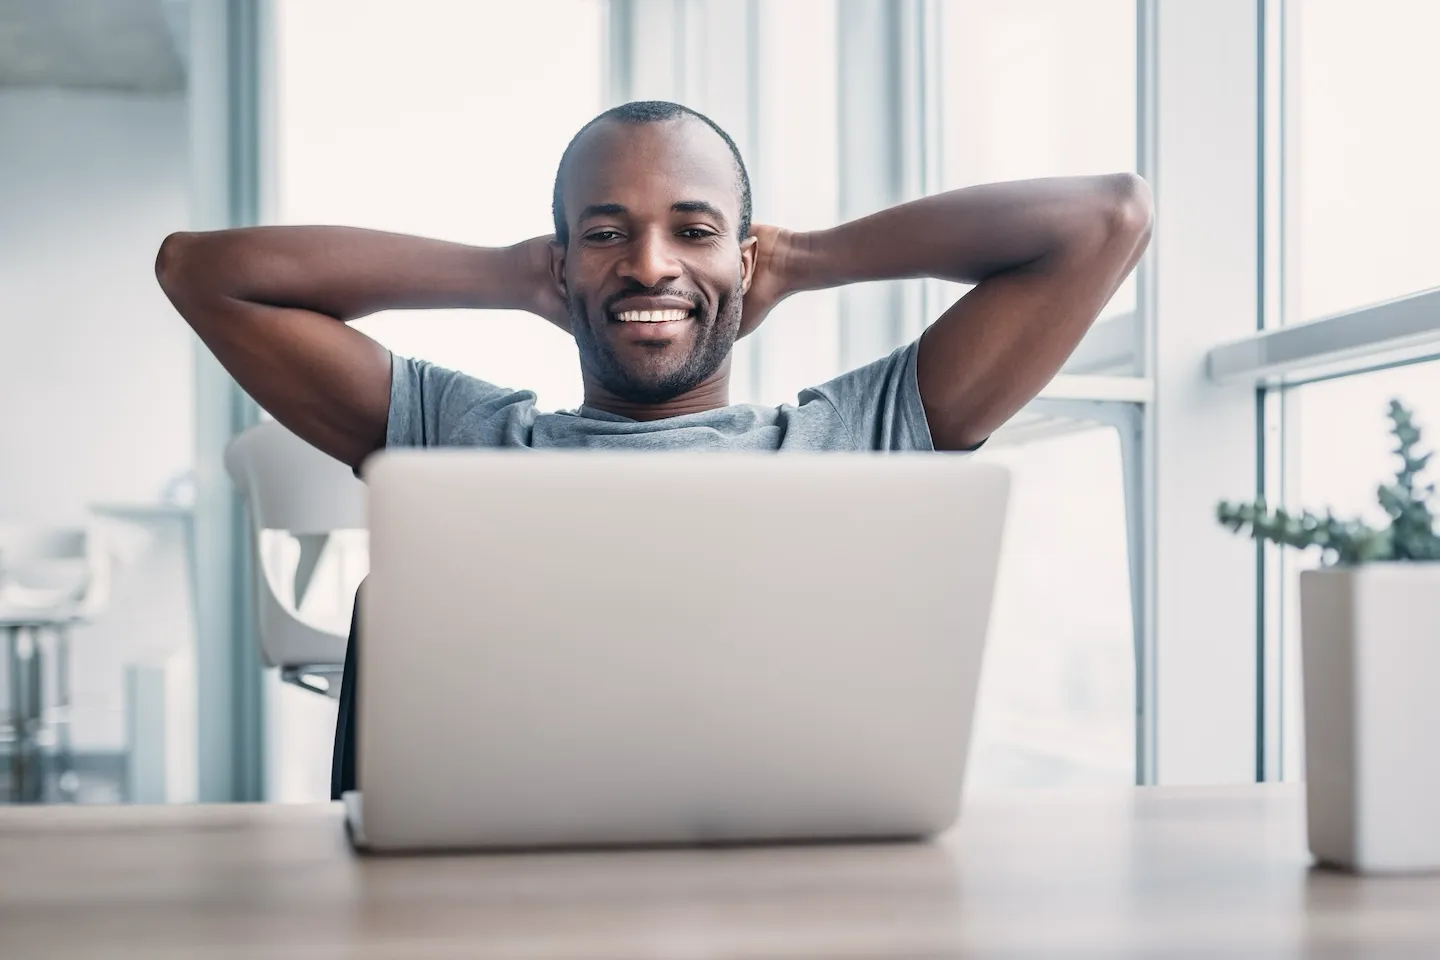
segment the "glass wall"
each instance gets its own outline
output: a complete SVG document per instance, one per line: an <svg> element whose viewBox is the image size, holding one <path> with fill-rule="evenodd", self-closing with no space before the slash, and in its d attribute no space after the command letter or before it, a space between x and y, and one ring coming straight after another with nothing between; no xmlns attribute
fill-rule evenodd
<svg viewBox="0 0 1440 960"><path fill-rule="evenodd" d="M1113 429L1053 423L1064 434L983 453L1015 470L1015 493L982 689L971 784L979 786L1134 781L1135 662L1124 490L1119 442ZM947 0L939 5L940 178L945 189L999 181L1135 170L1136 161L1136 6L1133 0L1023 0L1001 4L982 0ZM1101 317L1134 312L1135 289L1132 277L1106 307ZM943 309L967 288L940 283L939 308Z"/></svg>
<svg viewBox="0 0 1440 960"><path fill-rule="evenodd" d="M342 0L281 0L276 4L277 90L276 220L283 223L337 223L413 233L480 245L504 245L552 231L551 194L557 161L573 133L602 109L603 4L598 0L548 0L544 3L457 3L452 0L416 0L404 4ZM425 311L379 315L357 325L399 354L425 358L502 385L534 389L543 409L570 409L580 402L580 379L573 341L552 325L522 313Z"/></svg>
<svg viewBox="0 0 1440 960"><path fill-rule="evenodd" d="M1440 216L1440 138L1417 110L1425 91L1440 90L1440 63L1433 55L1433 38L1440 34L1440 6L1423 0L1381 0L1363 5L1342 0L1287 0L1279 9L1284 84L1281 121L1283 219L1283 319L1293 323L1356 312L1376 303L1440 286L1440 266L1433 228ZM1412 408L1432 450L1440 428L1440 359L1285 388L1268 406L1281 427L1270 465L1278 474L1277 488L1288 506L1386 522L1376 500L1376 487L1392 478L1397 464L1386 411L1392 397ZM1278 655L1279 774L1288 780L1303 777L1298 572L1318 565L1319 555L1271 550L1267 562L1277 565L1275 611L1267 643Z"/></svg>
<svg viewBox="0 0 1440 960"><path fill-rule="evenodd" d="M1309 320L1440 285L1427 228L1440 214L1440 143L1425 124L1423 92L1440 87L1427 44L1440 30L1440 7L1424 0L1261 0L1265 30L1247 13L1116 0L927 0L885 8L897 50L924 56L897 61L893 105L904 178L920 156L925 190L1023 178L1136 170L1141 146L1172 199L1158 217L1199 227L1169 238L1169 268L1150 290L1225 289L1205 323L1247 335L1252 288L1281 301L1267 319ZM843 2L810 0L734 5L715 0L658 3L569 0L525 5L278 0L278 217L284 222L349 222L498 245L547 231L552 162L576 127L606 105L601 78L616 79L615 11L637 21L629 55L654 54L628 73L641 92L665 89L733 126L753 173L757 220L802 229L834 224L845 166L837 101L853 45ZM1237 446L1226 447L1236 467L1193 479L1173 457L1194 437L1238 437L1255 423L1248 383L1240 398L1202 383L1203 354L1220 338L1169 296L1143 319L1133 277L1107 306L1090 345L1121 363L1078 365L1073 372L1144 374L1169 411L1163 451L1148 435L1123 450L1115 429L1033 418L981 454L1015 467L1014 531L1002 574L976 740L976 784L1122 781L1134 776L1135 643L1153 643L1172 663L1209 663L1204 624L1167 622L1169 636L1135 636L1136 605L1199 612L1205 605L1177 575L1152 600L1133 592L1130 547L1156 531L1127 532L1127 496L1149 501L1129 517L1195 539L1218 532L1196 519L1195 504L1245 493ZM1269 399L1277 451L1270 470L1292 502L1364 511L1389 466L1383 409L1390 394L1408 397L1428 423L1427 364L1289 389ZM374 317L363 326L389 346L540 393L542 407L572 407L579 398L573 347L559 331L520 315L431 313ZM839 371L842 355L835 293L793 298L737 354L733 400L778 403ZM1207 699L1170 695L1168 736L1187 776L1243 769L1240 725L1228 724L1223 747L1206 746ZM1286 556L1269 638L1283 655L1284 771L1295 773L1298 712L1291 575L1304 561ZM1220 166L1233 189L1257 155L1255 136L1268 123L1266 182L1280 191L1218 205L1201 194ZM964 289L933 284L926 296L928 323ZM1234 654L1224 668L1231 696L1254 687ZM1280 92L1258 125L1250 112L1274 84L1260 72L1279 70ZM1204 143L1187 143L1174 117L1208 130ZM1200 566L1234 554L1205 541ZM1281 240L1253 258L1237 255L1262 237ZM1164 457L1142 481L1137 462ZM1139 42L1154 43L1155 64L1140 56ZM1263 278L1239 262L1265 262Z"/></svg>
<svg viewBox="0 0 1440 960"><path fill-rule="evenodd" d="M1136 163L1136 5L1134 0L1006 0L946 0L939 4L942 179L945 188L1008 180L1134 171ZM1101 316L1132 311L1135 304L1133 277L1122 286Z"/></svg>
<svg viewBox="0 0 1440 960"><path fill-rule="evenodd" d="M1096 427L991 451L985 455L1012 469L1012 498L1006 540L982 676L969 785L973 788L1134 783L1135 679L1124 487L1118 438L1114 428Z"/></svg>
<svg viewBox="0 0 1440 960"><path fill-rule="evenodd" d="M1440 137L1426 108L1440 89L1440 59L1435 56L1435 38L1440 35L1440 5L1426 0L1305 0L1284 4L1284 55L1286 62L1285 169L1287 201L1292 205L1285 241L1295 273L1288 316L1293 320L1309 320L1440 285L1435 226L1440 217Z"/></svg>
<svg viewBox="0 0 1440 960"><path fill-rule="evenodd" d="M275 7L275 89L274 222L342 224L417 234L479 245L505 245L552 231L551 194L557 161L573 133L602 109L603 1L555 0L532 4L326 0L277 0ZM510 387L534 389L543 409L569 409L580 403L581 387L574 342L559 330L530 314L502 311L393 311L363 319L355 325L399 354L420 357ZM278 682L269 683L267 793L271 799L296 801L328 798L330 753L335 711L333 701ZM355 586L368 567L363 534L330 538L297 613L318 627L345 633ZM286 536L271 536L263 553L279 583L293 581L301 546Z"/></svg>
<svg viewBox="0 0 1440 960"><path fill-rule="evenodd" d="M838 219L837 21L835 0L795 0L756 5L756 141L747 160L752 172L756 220L800 231L834 226ZM755 371L749 396L735 395L734 400L767 404L794 403L799 390L824 382L841 372L837 321L838 295L834 290L797 295L776 308L750 344Z"/></svg>
<svg viewBox="0 0 1440 960"><path fill-rule="evenodd" d="M154 258L165 236L194 223L191 183L192 59L183 26L158 4L0 4L0 542L0 610L26 634L0 629L0 802L184 802L197 798L197 643L187 541L194 492L196 403L193 337L154 281ZM71 597L87 596L93 615L74 622Z"/></svg>
<svg viewBox="0 0 1440 960"><path fill-rule="evenodd" d="M342 222L493 245L547 232L553 162L575 129L605 106L601 85L607 8L597 0L526 5L342 3L338 0L283 0L277 6L277 218L282 222ZM1115 430L1099 428L986 452L1016 468L1015 530L1002 578L981 711L974 782L990 784L1130 781L1133 768L1134 663L1124 493ZM1009 4L948 0L928 22L939 34L938 91L940 125L921 131L941 159L942 188L1007 179L1132 170L1136 162L1135 4L1123 0L1077 5L1047 0ZM834 0L755 4L743 46L675 67L675 83L696 93L694 105L733 119L753 176L756 220L804 230L834 225L839 210L838 13ZM522 314L425 312L371 317L360 326L394 350L438 361L489 380L536 389L545 409L576 405L579 385L573 346L555 329ZM737 357L736 402L792 403L798 391L841 372L836 292L787 300ZM731 12L696 3L662 21L689 50L695 25L729 22ZM715 100L716 72L751 91L743 111ZM1133 310L1133 286L1126 285L1106 313ZM635 4L632 17L658 16L657 10ZM522 75L526 96L514 96L515 77ZM536 71L539 62L563 63L563 69Z"/></svg>
<svg viewBox="0 0 1440 960"><path fill-rule="evenodd" d="M548 0L527 4L423 0L271 0L266 130L276 149L260 166L268 219L282 223L347 223L491 245L549 233L553 168L570 135L615 96L623 46L634 93L668 90L730 126L752 167L757 220L805 230L834 224L862 169L875 198L1003 180L1133 170L1143 152L1161 204L1146 305L1129 281L1105 309L1089 359L1065 372L1137 374L1126 414L1151 406L1138 445L1109 428L1038 416L1082 407L1052 396L979 455L1014 467L1016 493L977 730L975 784L1090 782L1134 777L1134 718L1138 709L1134 645L1155 644L1171 671L1144 697L1163 698L1181 777L1234 776L1250 729L1234 722L1218 735L1203 721L1256 712L1212 705L1214 640L1203 570L1245 555L1196 506L1248 492L1254 387L1206 383L1202 360L1217 339L1249 336L1257 313L1272 325L1354 314L1375 303L1440 286L1432 224L1440 220L1440 144L1425 109L1440 77L1430 46L1440 31L1440 5L1424 0L1257 0L1258 7L1101 0L924 0L903 4L816 0ZM221 476L215 453L229 436L190 362L193 340L156 292L149 264L163 234L187 226L193 182L226 181L231 216L254 157L222 157L237 116L227 116L193 156L216 167L186 184L186 124L197 117L179 58L131 64L137 76L168 73L168 85L125 93L14 87L0 90L9 127L36 135L0 141L11 212L40 235L76 221L92 285L57 292L37 247L13 250L10 300L46 323L16 328L27 349L10 356L10 384L28 395L79 396L71 378L13 359L56 351L101 315L91 340L141 354L169 373L106 390L117 401L82 417L62 403L5 424L15 449L39 449L50 433L103 438L4 477L3 514L72 515L113 500L184 512L185 472ZM1440 369L1436 361L1270 391L1271 481L1291 504L1365 513L1391 465L1384 406L1392 395L1410 401L1434 437ZM372 316L360 326L389 347L511 386L535 388L546 409L575 407L581 391L573 342L548 324L520 313L435 311ZM840 371L848 322L833 291L791 299L738 351L732 399L776 404ZM122 639L78 643L76 748L120 759ZM1267 621L1267 712L1282 699L1283 773L1299 773L1294 571L1313 560L1284 556ZM286 687L271 739L308 756L272 770L278 797L310 797L328 766L327 701ZM365 568L334 547L320 559L300 613L339 630L348 617L348 589ZM1223 676L1232 701L1255 690L1248 602L1221 627L1229 638ZM223 657L179 670L202 718L227 713L213 686ZM282 580L310 566L302 544L273 537L265 546ZM142 456L111 456L135 431L91 428L146 408ZM1169 585L1133 593L1132 544L1174 560L1140 574ZM886 92L840 107L841 77L871 76ZM895 156L855 158L855 130L884 132ZM174 778L204 783L224 744L202 735L199 769ZM931 321L964 289L930 285L923 320ZM1136 637L1135 608L1150 603L1164 624ZM1194 471L1180 461L1199 448L1227 469ZM224 42L190 64L213 78ZM115 160L107 176L74 165L100 154ZM627 18L635 33L618 46L614 27ZM198 402L153 403L156 389ZM197 792L191 782L161 793L182 798ZM919 330L918 310L895 329Z"/></svg>

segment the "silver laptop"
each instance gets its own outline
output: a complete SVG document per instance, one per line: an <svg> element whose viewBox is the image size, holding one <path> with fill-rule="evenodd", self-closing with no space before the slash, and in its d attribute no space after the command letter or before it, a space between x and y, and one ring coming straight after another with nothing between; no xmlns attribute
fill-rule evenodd
<svg viewBox="0 0 1440 960"><path fill-rule="evenodd" d="M357 847L376 851L925 837L945 830L957 817L1007 501L1008 473L1000 466L947 455L617 453L395 450L367 462L372 568L361 598L357 794L346 797L350 832Z"/></svg>

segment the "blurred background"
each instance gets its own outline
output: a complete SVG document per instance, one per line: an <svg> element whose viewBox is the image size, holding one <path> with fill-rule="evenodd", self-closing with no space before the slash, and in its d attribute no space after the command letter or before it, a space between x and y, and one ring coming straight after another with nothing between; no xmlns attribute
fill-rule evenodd
<svg viewBox="0 0 1440 960"><path fill-rule="evenodd" d="M1257 549L1214 525L1215 501L1255 497L1366 514L1390 465L1384 406L1398 395L1440 429L1439 138L1428 109L1440 84L1440 4L1421 0L509 0L0 0L0 642L0 799L30 802L310 801L327 798L338 664L356 585L367 571L363 525L267 529L226 447L264 417L207 355L158 290L151 264L168 232L259 223L341 223L495 245L549 232L554 166L573 132L605 107L631 99L674 99L709 114L735 137L752 172L757 220L803 229L828 226L916 196L987 181L1134 170L1151 180L1159 213L1151 253L1110 304L1061 376L979 454L1013 466L1017 485L982 688L968 789L1119 783L1218 783L1300 776L1295 569L1307 561ZM964 289L919 280L794 297L737 350L732 400L774 404L915 337ZM362 327L392 349L537 392L543 409L577 406L581 387L573 344L551 325L515 312L437 312L372 316ZM291 641L329 654L286 659Z"/></svg>

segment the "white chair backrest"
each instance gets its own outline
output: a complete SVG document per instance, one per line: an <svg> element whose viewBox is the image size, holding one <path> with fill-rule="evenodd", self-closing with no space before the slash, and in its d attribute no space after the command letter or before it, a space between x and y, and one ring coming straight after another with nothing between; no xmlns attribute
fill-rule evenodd
<svg viewBox="0 0 1440 960"><path fill-rule="evenodd" d="M254 562L257 627L263 660L271 666L339 664L344 661L346 637L306 624L282 599L276 573L266 564L260 544L263 531L284 531L300 536L366 528L365 487L345 465L324 454L274 420L255 425L232 440L225 452L226 468L248 505Z"/></svg>
<svg viewBox="0 0 1440 960"><path fill-rule="evenodd" d="M0 526L0 566L16 569L38 562L58 560L72 560L85 557L87 546L87 530L76 527L52 527L4 524Z"/></svg>
<svg viewBox="0 0 1440 960"><path fill-rule="evenodd" d="M344 529L365 529L365 485L354 476L350 468L310 445L274 420L254 425L232 440L225 453L226 469L249 504L254 525L261 530L284 530L296 534L324 533Z"/></svg>
<svg viewBox="0 0 1440 960"><path fill-rule="evenodd" d="M109 597L111 561L102 536L93 528L0 524L0 606L54 607L57 615L87 618L96 614L103 608Z"/></svg>

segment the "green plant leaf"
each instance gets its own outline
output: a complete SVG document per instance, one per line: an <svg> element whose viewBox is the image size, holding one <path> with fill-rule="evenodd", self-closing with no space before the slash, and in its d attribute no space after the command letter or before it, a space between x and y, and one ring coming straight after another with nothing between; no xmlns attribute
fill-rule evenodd
<svg viewBox="0 0 1440 960"><path fill-rule="evenodd" d="M1271 510L1262 498L1249 503L1221 501L1215 510L1218 523L1235 533L1249 532L1250 538L1299 549L1320 548L1323 562L1347 565L1386 560L1440 560L1440 540L1430 502L1436 492L1436 483L1417 486L1418 476L1429 466L1432 452L1417 453L1422 431L1413 422L1413 413L1397 399L1390 400L1388 414L1400 464L1394 482L1376 487L1377 502L1390 521L1388 527L1376 528L1359 519L1339 519L1328 509L1323 517L1306 510L1294 516L1282 508Z"/></svg>

